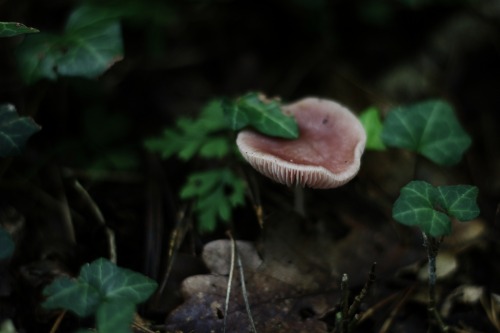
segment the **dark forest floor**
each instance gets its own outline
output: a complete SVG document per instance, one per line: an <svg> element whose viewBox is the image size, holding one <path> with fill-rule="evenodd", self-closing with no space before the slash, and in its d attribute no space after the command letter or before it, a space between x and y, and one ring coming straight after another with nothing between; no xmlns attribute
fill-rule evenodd
<svg viewBox="0 0 500 333"><path fill-rule="evenodd" d="M189 205L178 198L179 189L192 170L209 164L202 160L185 163L174 158L165 161L143 149L142 140L157 135L181 116L194 116L209 100L219 97L235 98L249 91L259 91L291 102L310 95L339 101L357 114L374 105L385 114L391 107L433 98L445 99L455 107L457 117L474 142L462 161L452 168L437 167L423 158L415 168L415 156L402 150L365 151L358 176L338 190L305 190L306 217L293 213L293 191L248 170L263 213L264 225L261 229L250 200L235 211L231 225L222 225L210 234L199 234L191 227L177 249L165 289L138 310L150 330L173 332L221 332L232 244L226 233L230 228L242 259L250 307L259 332L333 332L343 273L348 274L351 297L360 292L375 261L375 281L358 310L361 320L355 332L427 332L426 254L418 231L395 223L390 212L401 187L415 177L437 184L470 184L479 187L480 217L466 224L455 224L453 234L445 239L438 263L438 307L453 332L500 332L500 266L496 263L500 254L500 4L496 1L299 1L150 1L150 10L122 24L125 56L98 79L66 78L26 85L19 76L13 51L23 38L0 39L0 103L14 103L20 114L32 116L44 129L30 140L22 155L2 162L2 178L0 182L0 223L12 233L17 245L13 258L0 264L0 320L11 319L19 332L48 332L56 317L40 308L42 288L60 274L76 275L82 264L109 254L105 227L115 232L118 264L163 282L169 256L169 239L181 213L190 214ZM0 21L17 21L42 30L58 30L77 1L0 1ZM243 299L239 271L235 269L226 332L250 332L250 324ZM69 212L76 232L76 242L70 242L61 226L65 212ZM72 330L89 323L67 314L59 331ZM125 152L125 162L109 161L116 151ZM105 225L96 218L94 207L101 209Z"/></svg>

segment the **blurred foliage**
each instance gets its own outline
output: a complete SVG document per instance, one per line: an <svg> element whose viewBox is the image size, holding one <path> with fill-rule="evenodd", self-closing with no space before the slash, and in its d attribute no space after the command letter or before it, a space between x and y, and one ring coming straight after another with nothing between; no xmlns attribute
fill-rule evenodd
<svg viewBox="0 0 500 333"><path fill-rule="evenodd" d="M381 150L387 149L382 141L381 136L383 125L380 117L380 113L378 109L374 107L370 107L370 108L364 111L360 114L359 119L363 126L365 130L367 137L366 145L366 149Z"/></svg>
<svg viewBox="0 0 500 333"><path fill-rule="evenodd" d="M388 146L404 148L417 152L428 158L437 164L449 166L456 164L462 159L462 156L471 144L471 138L463 129L455 116L453 107L447 102L441 100L423 101L413 105L393 109L389 113L384 122L384 127L382 133L382 140Z"/></svg>
<svg viewBox="0 0 500 333"><path fill-rule="evenodd" d="M0 157L3 157L20 154L26 142L34 133L38 132L42 128L29 117L20 117L17 112L14 106L10 104L2 104L0 107Z"/></svg>
<svg viewBox="0 0 500 333"><path fill-rule="evenodd" d="M10 235L5 229L0 226L0 260L3 260L10 257L13 253L15 248L15 245Z"/></svg>
<svg viewBox="0 0 500 333"><path fill-rule="evenodd" d="M119 22L113 14L87 6L83 6L74 10L69 17L62 35L56 35L43 32L26 38L18 50L19 68L23 77L27 83L33 83L42 78L55 79L59 76L79 76L89 78L94 78L100 75L116 62L123 58L123 44Z"/></svg>
<svg viewBox="0 0 500 333"><path fill-rule="evenodd" d="M28 27L20 23L14 22L0 22L0 37L10 37L22 34L32 33L36 33L40 31L34 28Z"/></svg>
<svg viewBox="0 0 500 333"><path fill-rule="evenodd" d="M228 126L224 117L220 100L214 100L206 105L201 111L199 115L196 119L182 118L177 119L175 128L169 128L165 129L161 137L148 139L144 143L146 148L151 151L160 153L162 158L169 158L175 155L185 161L192 159L198 153L200 157L211 158L216 157L220 158L226 156L230 149L231 144L227 135L221 135L221 131L226 130Z"/></svg>
<svg viewBox="0 0 500 333"><path fill-rule="evenodd" d="M244 204L246 184L244 180L237 176L229 168L215 169L203 172L198 172L190 174L186 183L181 190L180 195L182 199L195 199L194 210L197 215L197 229L202 233L214 231L219 220L227 224L232 219L234 207L235 208Z"/></svg>

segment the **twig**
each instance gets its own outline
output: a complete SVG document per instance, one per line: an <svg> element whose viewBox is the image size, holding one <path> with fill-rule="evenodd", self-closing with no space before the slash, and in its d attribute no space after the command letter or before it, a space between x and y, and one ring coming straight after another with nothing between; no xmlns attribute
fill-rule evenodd
<svg viewBox="0 0 500 333"><path fill-rule="evenodd" d="M402 306L406 301L408 297L412 294L415 288L415 285L412 286L406 290L403 296L396 305L393 309L389 315L389 316L384 322L382 326L379 331L379 333L385 333L388 331L392 324L397 314Z"/></svg>
<svg viewBox="0 0 500 333"><path fill-rule="evenodd" d="M115 235L113 231L106 224L105 219L99 207L90 195L86 189L82 186L78 180L74 179L72 185L79 195L84 199L95 218L98 222L104 226L107 238L109 250L108 254L110 261L116 264L117 260L117 253L116 248Z"/></svg>
<svg viewBox="0 0 500 333"><path fill-rule="evenodd" d="M66 310L65 310L61 312L56 319L50 331L50 333L55 333L58 329L66 313Z"/></svg>
<svg viewBox="0 0 500 333"><path fill-rule="evenodd" d="M55 198L62 204L59 207L59 212L63 225L63 229L69 240L72 244L76 244L76 238L70 209L69 205L62 180L62 176L60 171L56 166L50 170L51 172L52 183L54 184Z"/></svg>
<svg viewBox="0 0 500 333"><path fill-rule="evenodd" d="M227 287L225 303L224 311L224 315L223 332L225 333L226 331L227 316L228 312L229 303L230 295L232 284L236 254L236 244L234 239L230 231L228 231L227 234L231 241L231 257L230 268Z"/></svg>
<svg viewBox="0 0 500 333"><path fill-rule="evenodd" d="M169 241L168 260L167 268L162 280L160 287L156 293L158 295L162 295L165 289L172 270L173 264L183 239L187 233L189 229L189 224L184 222L186 220L185 213L190 208L188 206L178 212L176 227L172 230Z"/></svg>
<svg viewBox="0 0 500 333"><path fill-rule="evenodd" d="M243 266L242 263L241 258L238 252L235 240L232 236L231 232L229 230L227 233L230 239L231 243L231 262L227 288L225 305L224 314L224 323L223 332L226 333L226 321L229 302L230 292L232 284L233 275L234 269L235 257L237 262L238 268L240 275L240 279L243 299L245 304L246 309L249 320L252 327L252 332L257 333L256 327L254 322L249 303L248 299L248 295L245 282Z"/></svg>
<svg viewBox="0 0 500 333"><path fill-rule="evenodd" d="M252 327L252 331L255 333L257 333L257 332L254 321L252 316L251 311L249 304L245 281L244 277L244 273L242 264L241 259L238 253L236 251L238 267L240 272L241 285L242 289L242 293L245 304L248 317Z"/></svg>

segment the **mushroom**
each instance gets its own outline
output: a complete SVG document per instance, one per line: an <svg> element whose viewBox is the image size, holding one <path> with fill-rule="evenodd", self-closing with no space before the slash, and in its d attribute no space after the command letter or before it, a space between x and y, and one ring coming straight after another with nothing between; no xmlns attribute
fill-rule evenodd
<svg viewBox="0 0 500 333"><path fill-rule="evenodd" d="M237 145L242 155L257 171L278 182L289 186L296 185L321 189L334 188L345 184L356 175L360 167L360 159L365 147L366 135L363 127L354 114L345 107L333 101L315 98L307 98L283 107L284 113L294 116L298 125L300 136L295 140L289 140L267 136L248 129L241 131L237 137Z"/></svg>

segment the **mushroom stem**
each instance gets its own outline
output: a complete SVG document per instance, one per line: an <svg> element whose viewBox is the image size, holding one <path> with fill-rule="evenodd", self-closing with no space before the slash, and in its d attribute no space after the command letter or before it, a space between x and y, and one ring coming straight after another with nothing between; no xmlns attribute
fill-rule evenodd
<svg viewBox="0 0 500 333"><path fill-rule="evenodd" d="M294 188L294 207L295 211L303 217L307 216L306 215L305 208L304 189L301 185L297 184L296 184Z"/></svg>

